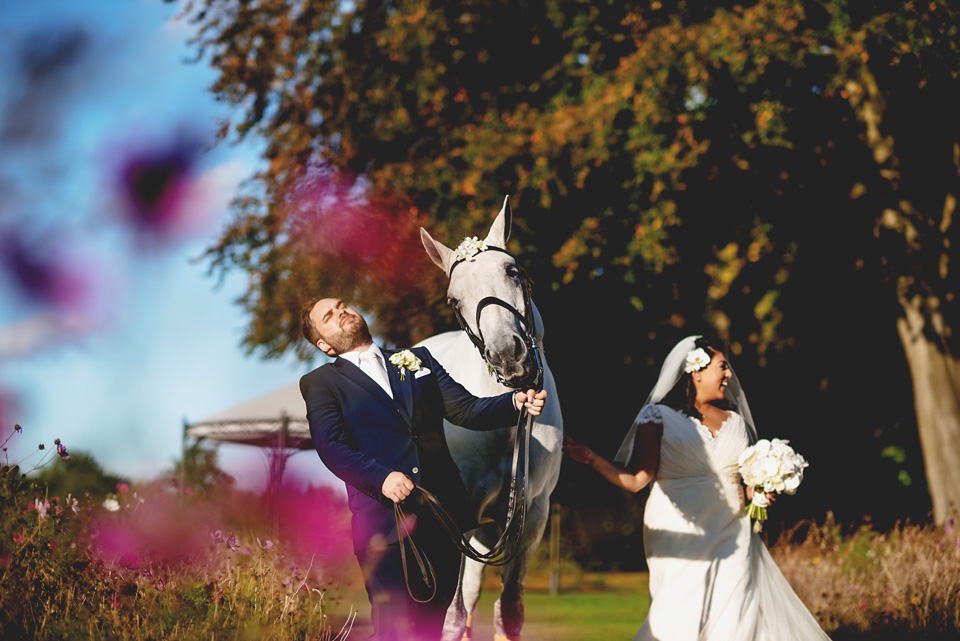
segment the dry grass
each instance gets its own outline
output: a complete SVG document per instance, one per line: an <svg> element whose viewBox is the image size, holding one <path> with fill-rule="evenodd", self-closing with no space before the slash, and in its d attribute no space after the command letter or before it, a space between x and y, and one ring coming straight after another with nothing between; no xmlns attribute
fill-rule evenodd
<svg viewBox="0 0 960 641"><path fill-rule="evenodd" d="M830 515L823 525L804 522L783 535L770 550L783 572L800 596L834 639L960 639L960 537L952 520L944 527L904 524L882 533L865 526L844 537Z"/></svg>

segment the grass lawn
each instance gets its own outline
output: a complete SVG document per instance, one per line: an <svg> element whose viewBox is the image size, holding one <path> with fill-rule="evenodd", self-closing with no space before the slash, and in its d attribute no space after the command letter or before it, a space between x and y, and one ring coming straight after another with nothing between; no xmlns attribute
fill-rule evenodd
<svg viewBox="0 0 960 641"><path fill-rule="evenodd" d="M547 574L536 573L529 576L525 593L525 623L522 634L523 641L612 641L632 639L645 617L649 604L647 573L589 573L561 576L560 591L556 596L549 595ZM492 615L494 602L498 594L499 576L490 567L485 574L484 589L474 617L474 641L491 641L493 637ZM369 608L362 585L339 603L332 614L334 619L340 618L352 603L358 611L357 621L349 638L353 640L364 640L370 635Z"/></svg>

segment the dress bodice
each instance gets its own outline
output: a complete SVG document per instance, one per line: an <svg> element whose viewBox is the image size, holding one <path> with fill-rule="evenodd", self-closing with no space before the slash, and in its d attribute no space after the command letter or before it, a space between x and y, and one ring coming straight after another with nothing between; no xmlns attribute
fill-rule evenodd
<svg viewBox="0 0 960 641"><path fill-rule="evenodd" d="M660 449L660 460L657 475L658 480L698 477L719 477L726 483L738 483L737 468L738 457L749 444L745 423L740 415L734 412L722 423L715 436L698 420L664 405L652 405L644 410L648 412L648 420L662 424L663 428Z"/></svg>

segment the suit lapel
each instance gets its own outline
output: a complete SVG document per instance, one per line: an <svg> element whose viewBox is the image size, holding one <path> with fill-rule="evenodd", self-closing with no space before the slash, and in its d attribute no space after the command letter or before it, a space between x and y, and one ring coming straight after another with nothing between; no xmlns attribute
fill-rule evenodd
<svg viewBox="0 0 960 641"><path fill-rule="evenodd" d="M392 364L389 360L394 351L388 351L382 349L391 386L394 396L394 402L402 408L408 426L412 428L412 408L413 386L414 373L407 370L404 380L400 380L400 371L398 367Z"/></svg>
<svg viewBox="0 0 960 641"><path fill-rule="evenodd" d="M393 401L379 385L357 366L343 358L337 358L334 362L335 369L347 378L361 387L389 409L394 410L396 406Z"/></svg>

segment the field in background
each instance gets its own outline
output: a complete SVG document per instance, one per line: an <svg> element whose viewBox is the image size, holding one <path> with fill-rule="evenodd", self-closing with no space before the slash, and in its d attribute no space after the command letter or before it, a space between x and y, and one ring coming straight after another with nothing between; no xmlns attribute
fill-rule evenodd
<svg viewBox="0 0 960 641"><path fill-rule="evenodd" d="M646 573L570 573L561 575L559 595L549 595L548 574L540 571L529 574L525 596L526 618L522 636L524 641L587 641L632 639L646 615L649 604ZM343 598L330 614L336 628L352 605L357 609L357 619L349 639L364 640L371 632L367 599L358 575L350 576L350 585ZM473 641L493 641L493 605L498 595L499 577L489 568L484 576L484 588L474 621Z"/></svg>

